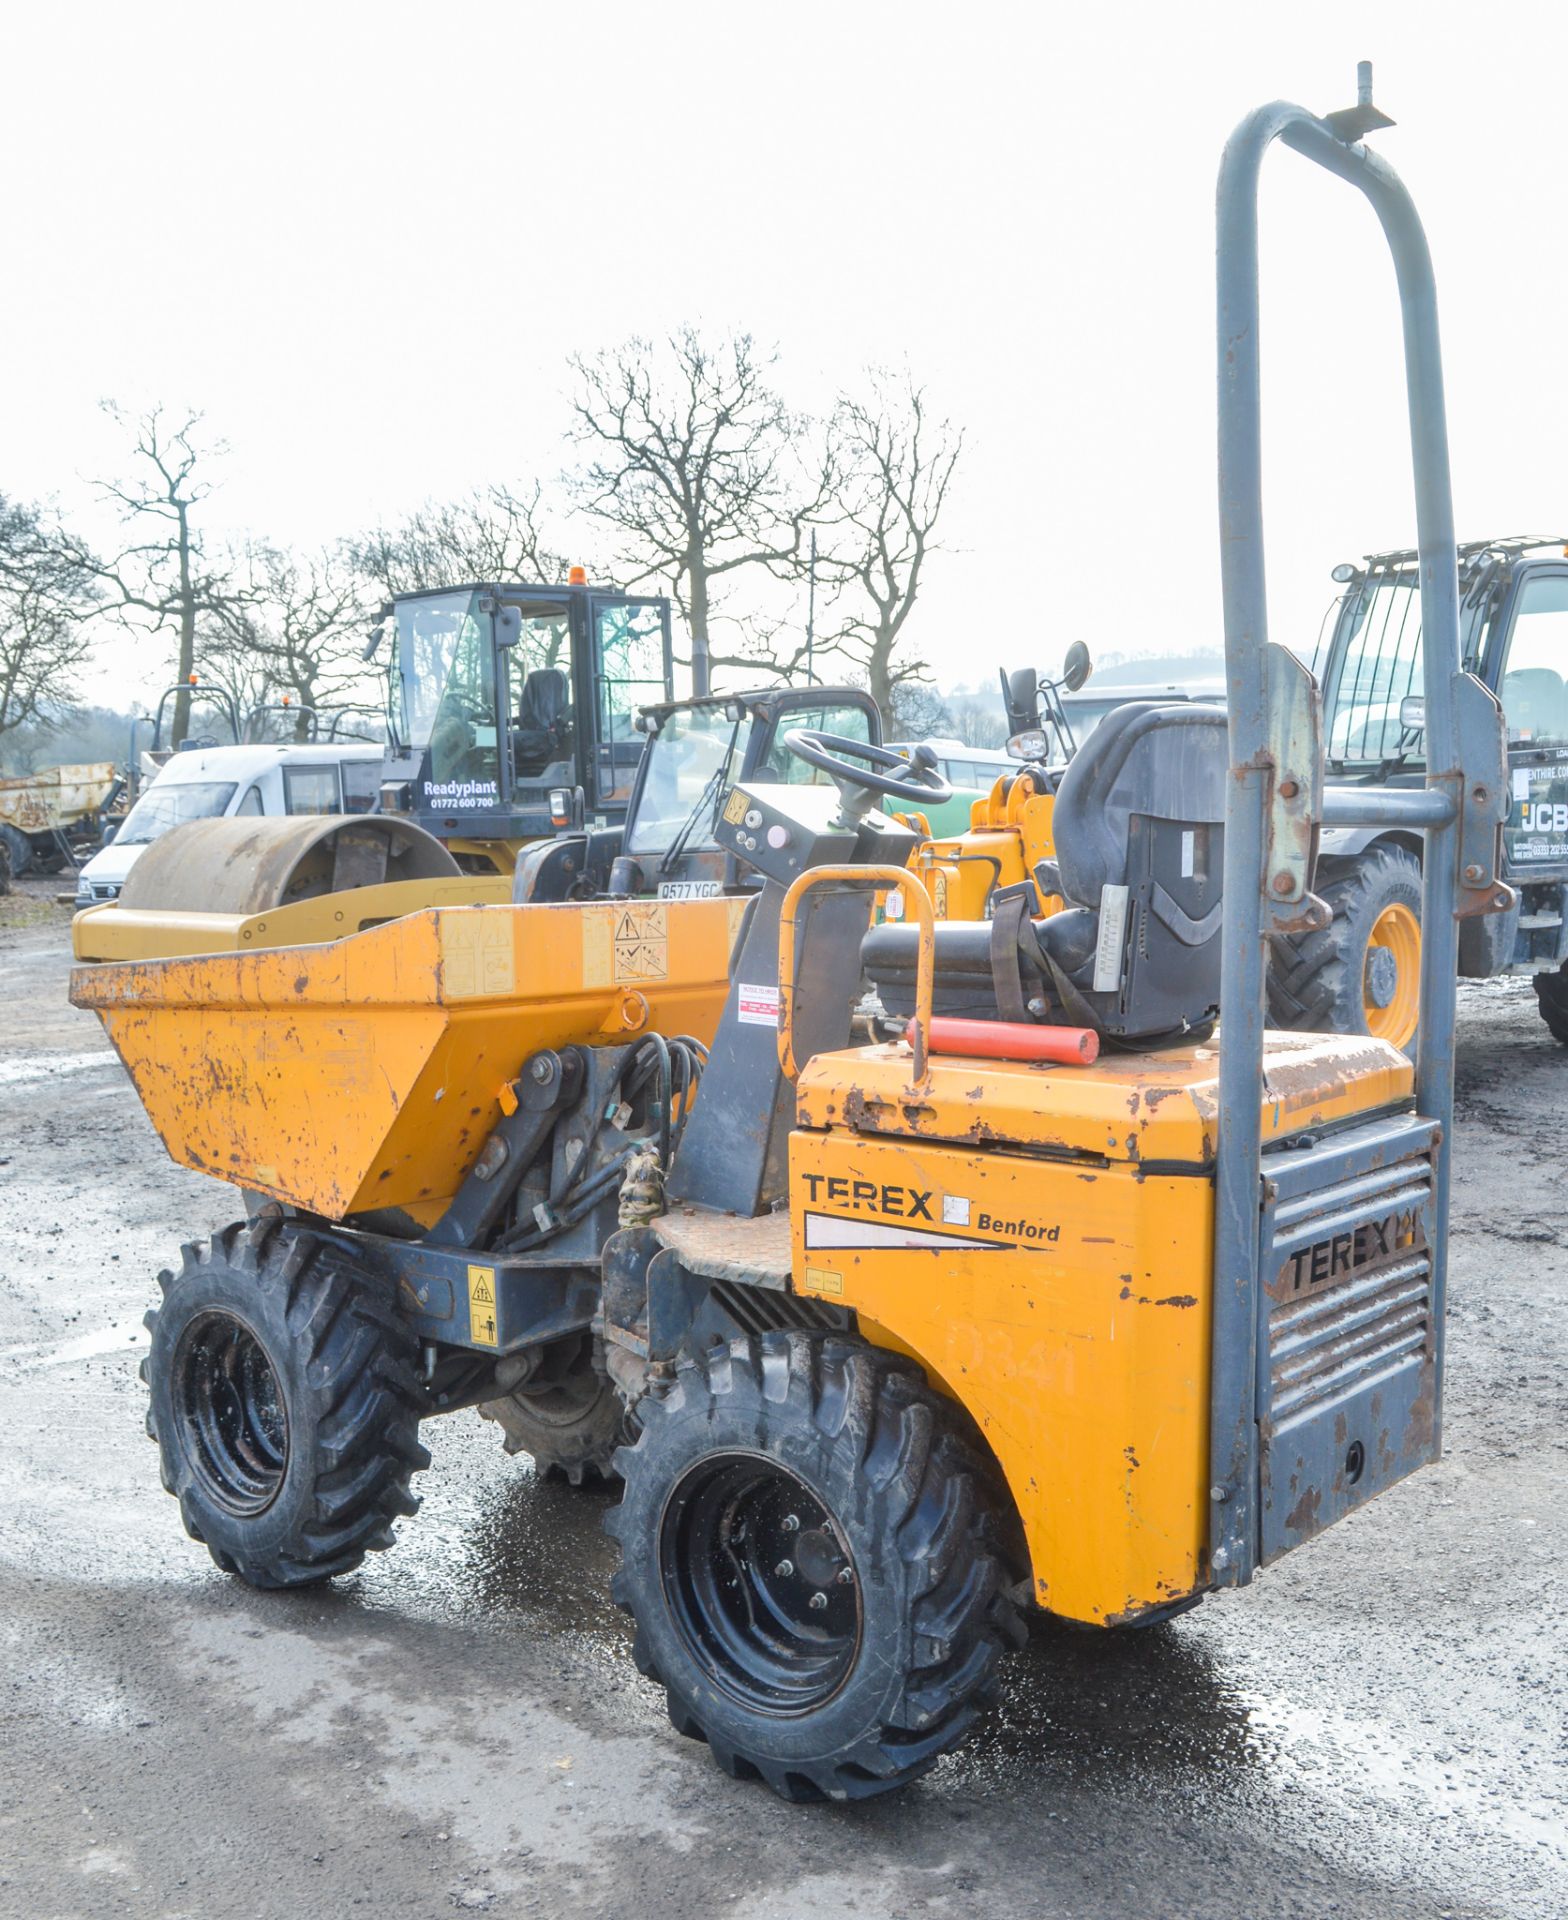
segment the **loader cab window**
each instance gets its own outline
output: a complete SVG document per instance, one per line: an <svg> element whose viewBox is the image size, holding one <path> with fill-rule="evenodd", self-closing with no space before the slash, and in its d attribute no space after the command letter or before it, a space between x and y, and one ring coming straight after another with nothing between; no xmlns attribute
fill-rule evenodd
<svg viewBox="0 0 1568 1920"><path fill-rule="evenodd" d="M504 657L510 692L511 735L514 781L519 792L537 795L551 788L576 785L576 716L572 664L571 623L568 604L557 601L529 601L521 607L521 626L516 646L506 650Z"/></svg>
<svg viewBox="0 0 1568 1920"><path fill-rule="evenodd" d="M1530 575L1520 591L1498 688L1510 745L1568 747L1568 572Z"/></svg>
<svg viewBox="0 0 1568 1920"><path fill-rule="evenodd" d="M1369 765L1400 760L1407 766L1419 764L1422 743L1401 726L1400 707L1405 697L1422 693L1421 612L1418 577L1412 572L1380 572L1349 594L1341 610L1335 649L1324 696L1327 725L1326 756L1332 762Z"/></svg>
<svg viewBox="0 0 1568 1920"><path fill-rule="evenodd" d="M261 816L265 810L261 792L258 786L252 785L246 792L234 812L235 816Z"/></svg>
<svg viewBox="0 0 1568 1920"><path fill-rule="evenodd" d="M459 592L400 603L397 615L405 732L412 747L429 751L424 804L444 809L495 807L500 798L493 629L490 615L480 609L478 594Z"/></svg>
<svg viewBox="0 0 1568 1920"><path fill-rule="evenodd" d="M714 820L722 797L740 774L750 720L727 718L722 704L670 712L648 749L648 764L636 814L627 824L626 852L644 855L664 852L684 829L692 849L712 845Z"/></svg>
<svg viewBox="0 0 1568 1920"><path fill-rule="evenodd" d="M623 804L629 800L643 742L634 730L634 716L640 708L669 698L667 613L658 602L636 601L599 606L595 612L596 686L599 728L595 782L599 804Z"/></svg>
<svg viewBox="0 0 1568 1920"><path fill-rule="evenodd" d="M866 709L856 704L834 707L814 707L784 710L776 721L773 736L754 776L759 780L794 785L819 785L828 783L828 776L799 759L785 744L784 735L793 728L801 727L861 742L870 742L870 726Z"/></svg>

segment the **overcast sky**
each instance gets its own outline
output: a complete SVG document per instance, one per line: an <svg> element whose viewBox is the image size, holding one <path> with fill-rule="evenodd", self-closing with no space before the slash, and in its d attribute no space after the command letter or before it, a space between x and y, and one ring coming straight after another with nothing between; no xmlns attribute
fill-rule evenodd
<svg viewBox="0 0 1568 1920"><path fill-rule="evenodd" d="M1051 662L1078 636L1105 650L1179 649L1218 643L1213 424L1213 183L1223 140L1246 110L1281 95L1323 112L1353 102L1356 59L1375 61L1378 103L1400 123L1376 141L1416 194L1438 266L1460 535L1565 531L1564 89L1568 12L1561 4L1035 7L890 5L316 5L115 7L11 9L0 98L7 266L0 320L0 491L79 509L119 450L97 400L199 406L230 445L213 523L308 543L396 516L425 498L559 470L569 354L694 321L778 341L786 384L813 406L866 363L907 361L969 438L946 541L911 633L949 684L1019 661ZM1380 237L1359 196L1282 150L1265 175L1264 355L1273 636L1311 649L1336 561L1412 538L1412 510L1394 291ZM120 641L95 684L120 697L161 677L162 657L133 659Z"/></svg>

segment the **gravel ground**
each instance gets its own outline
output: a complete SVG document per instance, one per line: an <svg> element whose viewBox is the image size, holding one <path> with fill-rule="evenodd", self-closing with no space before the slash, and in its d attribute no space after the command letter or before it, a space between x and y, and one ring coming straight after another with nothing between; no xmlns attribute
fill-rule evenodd
<svg viewBox="0 0 1568 1920"><path fill-rule="evenodd" d="M325 1592L261 1595L217 1574L160 1490L136 1375L142 1316L177 1245L236 1216L230 1194L170 1165L95 1023L66 1005L68 919L51 880L0 901L0 1379L7 1444L0 1462L0 1913L17 1916L386 1914L631 1915L639 1920L931 1915L1136 1920L1157 1916L1541 1916L1568 1913L1568 1799L1562 1602L1568 1559L1561 1495L1568 1440L1568 1197L1564 1184L1568 1058L1538 1022L1528 981L1465 986L1461 1001L1445 1458L1258 1579L1163 1627L1119 1637L1039 1629L970 1748L904 1795L860 1809L792 1808L726 1778L667 1726L659 1697L633 1671L624 1624L608 1603L602 1496L539 1483L471 1412L426 1428L436 1461L397 1549Z"/></svg>

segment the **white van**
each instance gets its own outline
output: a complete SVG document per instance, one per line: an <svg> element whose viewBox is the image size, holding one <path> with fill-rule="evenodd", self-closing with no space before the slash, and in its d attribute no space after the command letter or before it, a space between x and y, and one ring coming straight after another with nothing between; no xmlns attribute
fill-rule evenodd
<svg viewBox="0 0 1568 1920"><path fill-rule="evenodd" d="M78 909L115 900L142 848L176 825L199 818L256 815L318 815L372 811L380 788L384 749L378 745L345 741L333 744L266 744L187 749L174 754L163 766L109 841L78 873L75 904Z"/></svg>

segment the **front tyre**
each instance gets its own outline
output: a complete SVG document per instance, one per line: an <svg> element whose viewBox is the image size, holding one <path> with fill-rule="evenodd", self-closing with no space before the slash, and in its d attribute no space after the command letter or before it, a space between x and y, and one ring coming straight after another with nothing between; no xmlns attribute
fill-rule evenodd
<svg viewBox="0 0 1568 1920"><path fill-rule="evenodd" d="M618 1456L626 1492L604 1524L622 1549L613 1597L634 1618L636 1664L664 1686L676 1730L707 1742L726 1773L764 1780L789 1800L869 1798L914 1780L963 1739L992 1690L1001 1653L1021 1636L978 1467L949 1429L949 1411L909 1363L851 1338L772 1333L683 1360L670 1390L641 1402L642 1437Z"/></svg>
<svg viewBox="0 0 1568 1920"><path fill-rule="evenodd" d="M1269 1024L1282 1029L1373 1035L1408 1051L1413 1047L1419 1016L1421 869L1415 857L1401 846L1377 843L1317 890L1334 915L1327 927L1298 936L1278 936L1272 941L1267 985Z"/></svg>
<svg viewBox="0 0 1568 1920"><path fill-rule="evenodd" d="M262 1589L308 1585L357 1568L367 1552L393 1544L392 1522L417 1510L410 1477L431 1462L417 1435L421 1404L413 1364L417 1343L396 1312L391 1289L340 1249L260 1219L185 1248L180 1271L160 1274L163 1305L146 1317L151 1342L140 1372L150 1391L147 1431L158 1443L163 1484L178 1500L187 1533L207 1547L217 1566Z"/></svg>
<svg viewBox="0 0 1568 1920"><path fill-rule="evenodd" d="M1541 1018L1554 1038L1560 1043L1568 1045L1568 965L1555 972L1535 975L1533 981Z"/></svg>

